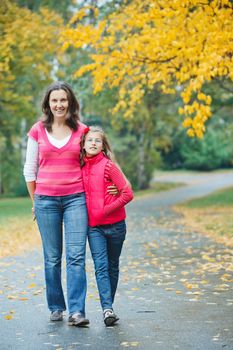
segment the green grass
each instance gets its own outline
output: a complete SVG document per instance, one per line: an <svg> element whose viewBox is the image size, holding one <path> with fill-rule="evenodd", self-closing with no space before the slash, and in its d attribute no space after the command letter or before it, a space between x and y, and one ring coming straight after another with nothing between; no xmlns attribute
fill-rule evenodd
<svg viewBox="0 0 233 350"><path fill-rule="evenodd" d="M22 221L24 219L23 218L31 215L31 210L32 204L30 198L26 197L21 197L23 198L8 198L0 199L0 221L2 221L9 218L18 217L22 217Z"/></svg>
<svg viewBox="0 0 233 350"><path fill-rule="evenodd" d="M22 217L22 219L25 217L30 217L31 215L31 207L32 207L30 198L28 197L24 197L20 198L4 198L0 199L0 222L7 219L11 218L15 218ZM135 191L135 196L138 197L145 195L152 194L156 192L168 190L176 187L181 185L182 184L170 183L157 183L153 185L153 187L147 190Z"/></svg>
<svg viewBox="0 0 233 350"><path fill-rule="evenodd" d="M217 191L212 194L199 198L188 201L182 204L183 207L184 205L189 208L197 208L214 207L212 206L221 207L233 207L233 187L230 187L223 190Z"/></svg>
<svg viewBox="0 0 233 350"><path fill-rule="evenodd" d="M22 198L8 198L0 199L0 222L4 219L15 217L25 217L31 215L31 200L27 196ZM189 208L198 208L216 206L220 207L223 206L233 206L233 187L232 187L219 191L207 196L199 198L183 203L182 206L184 205ZM137 198L146 195L150 195L157 192L169 190L181 186L185 185L181 183L155 183L150 189L135 191L135 197Z"/></svg>
<svg viewBox="0 0 233 350"><path fill-rule="evenodd" d="M151 195L151 194L163 191L165 191L179 187L184 186L186 185L183 183L179 183L161 182L156 182L158 183L154 183L149 189L134 191L135 198L136 197L140 197L146 195Z"/></svg>

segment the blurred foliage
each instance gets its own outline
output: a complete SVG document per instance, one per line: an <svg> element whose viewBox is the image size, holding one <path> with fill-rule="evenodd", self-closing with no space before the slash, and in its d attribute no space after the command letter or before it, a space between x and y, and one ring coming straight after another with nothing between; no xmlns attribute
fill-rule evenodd
<svg viewBox="0 0 233 350"><path fill-rule="evenodd" d="M52 81L52 75L55 68L55 61L58 49L57 44L60 31L63 25L63 20L57 13L47 8L40 8L37 12L33 12L25 7L20 7L13 1L2 0L0 8L0 31L1 35L0 46L1 57L0 58L0 148L1 159L0 176L0 185L1 193L5 193L18 192L20 186L26 188L22 184L21 175L24 158L26 131L34 120L38 118L38 106L42 90L46 85Z"/></svg>
<svg viewBox="0 0 233 350"><path fill-rule="evenodd" d="M189 136L203 137L206 122L211 115L211 95L206 94L203 88L204 84L212 81L217 78L226 78L233 79L232 44L233 37L232 24L233 13L232 2L228 0L222 0L200 1L196 0L182 1L164 0L151 2L151 0L136 0L132 1L125 1L111 13L102 18L97 3L83 7L75 14L62 34L63 49L89 47L91 62L81 67L77 66L75 74L77 78L89 72L92 76L94 83L94 94L107 88L119 87L117 102L113 110L116 113L121 110L125 118L134 118L138 107L148 90L153 90L155 84L159 84L163 93L177 93L177 87L183 103L178 112L186 117L182 126L188 129ZM90 14L96 19L93 23L89 20Z"/></svg>
<svg viewBox="0 0 233 350"><path fill-rule="evenodd" d="M54 0L16 0L15 3L20 7L25 7L34 12L39 12L41 7L54 11L61 16L62 16L65 21L68 21L72 15L75 9L77 9L77 1L73 0L64 0L60 1Z"/></svg>
<svg viewBox="0 0 233 350"><path fill-rule="evenodd" d="M40 101L44 89L52 80L65 80L71 84L81 104L83 122L89 124L101 124L109 136L116 158L135 189L148 188L155 167L200 169L204 170L232 166L233 156L232 152L233 128L232 124L233 84L229 78L218 76L202 86L203 95L213 97L211 106L213 117L208 120L206 133L203 140L189 139L182 126L183 117L177 113L183 104L180 94L186 85L176 85L172 95L162 93L160 82L143 86L143 94L131 117L125 118L121 109L113 111L122 93L122 86L114 83L110 88L106 84L98 94L93 95L93 79L89 74L78 78L73 73L92 62L95 49L92 45L84 45L78 49L74 44L63 53L59 42L60 34L64 29L64 23L68 23L77 8L82 12L84 6L88 6L82 21L77 16L70 25L73 31L79 24L97 27L104 18L114 16L128 3L121 0L104 2L96 0L85 0L76 2L67 0L60 2L52 0L25 0L10 1L2 0L0 10L0 55L0 194L5 195L13 194L25 196L27 192L22 174L22 169L25 157L26 139L27 131L41 114ZM141 78L138 69L145 69L138 62L137 57L138 51L135 51L134 69L130 71L129 66L125 65L122 69L116 66L118 73L124 72L131 77L136 74L139 83ZM127 89L127 93L135 99L137 95L133 82ZM117 34L119 42L125 38L119 30ZM110 77L115 68L107 73L106 79ZM193 49L189 39L187 49ZM129 39L141 32L136 30ZM103 71L99 70L97 76L101 77ZM106 52L110 59L112 50ZM141 54L146 54L144 45ZM94 35L95 31L84 33ZM141 3L139 10L145 7Z"/></svg>
<svg viewBox="0 0 233 350"><path fill-rule="evenodd" d="M0 49L1 54L0 65L0 108L1 114L0 125L0 129L3 134L5 130L13 130L19 122L20 118L24 118L30 121L35 113L36 101L37 96L44 86L51 81L51 73L54 68L54 60L57 50L57 43L59 35L63 23L61 17L56 13L42 7L38 13L34 13L26 8L21 8L11 1L2 0L0 10L0 30L1 34Z"/></svg>
<svg viewBox="0 0 233 350"><path fill-rule="evenodd" d="M216 126L209 126L203 140L195 139L188 139L183 130L177 132L174 138L171 151L163 154L163 160L167 168L181 168L201 170L211 170L219 168L228 167L232 166L233 155L232 144L229 140L233 137L232 131L228 130L220 125L217 129Z"/></svg>
<svg viewBox="0 0 233 350"><path fill-rule="evenodd" d="M207 86L205 86L207 93L211 93L213 97L212 107L214 116L208 121L207 130L205 136L202 140L187 138L185 133L179 124L173 131L173 135L170 135L172 141L168 149L161 150L163 162L166 168L182 168L202 170L211 170L223 167L233 167L233 125L232 121L233 107L233 82L216 80Z"/></svg>

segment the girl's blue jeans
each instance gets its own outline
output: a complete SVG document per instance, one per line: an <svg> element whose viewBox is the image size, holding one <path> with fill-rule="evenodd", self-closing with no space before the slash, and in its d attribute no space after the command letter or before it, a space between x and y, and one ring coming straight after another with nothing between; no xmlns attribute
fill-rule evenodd
<svg viewBox="0 0 233 350"><path fill-rule="evenodd" d="M126 233L126 225L124 220L117 223L109 225L104 225L93 227L89 227L88 235L88 239L91 252L94 263L97 284L99 292L101 305L103 309L112 308L117 287L119 276L119 260L121 253L122 248Z"/></svg>
<svg viewBox="0 0 233 350"><path fill-rule="evenodd" d="M88 224L85 195L84 193L80 193L64 196L58 196L35 195L35 214L42 240L44 257L46 288L46 293L48 305L50 311L60 310L62 311L66 309L66 306L63 292L61 275L62 265L63 237L63 227L64 231L66 258L67 297L69 312L71 314L78 312L85 316L86 280L85 261L87 230Z"/></svg>

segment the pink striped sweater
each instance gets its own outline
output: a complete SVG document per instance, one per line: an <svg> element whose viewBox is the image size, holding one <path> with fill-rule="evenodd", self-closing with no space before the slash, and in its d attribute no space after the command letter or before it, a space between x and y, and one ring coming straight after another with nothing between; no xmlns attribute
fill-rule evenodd
<svg viewBox="0 0 233 350"><path fill-rule="evenodd" d="M80 139L86 126L79 121L79 127L77 131L73 131L69 141L63 147L59 148L55 147L49 142L43 123L40 121L33 125L28 134L28 136L34 139L38 143L39 151L39 167L36 180L36 188L35 193L37 194L53 196L61 196L84 192L81 169L80 168Z"/></svg>

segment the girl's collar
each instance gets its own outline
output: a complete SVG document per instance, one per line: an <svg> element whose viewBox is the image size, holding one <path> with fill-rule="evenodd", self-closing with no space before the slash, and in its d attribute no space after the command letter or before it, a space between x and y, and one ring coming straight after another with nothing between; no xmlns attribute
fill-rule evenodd
<svg viewBox="0 0 233 350"><path fill-rule="evenodd" d="M85 155L84 160L85 163L93 164L98 162L104 158L105 158L105 156L103 152L101 151L100 153L92 157L86 157Z"/></svg>

